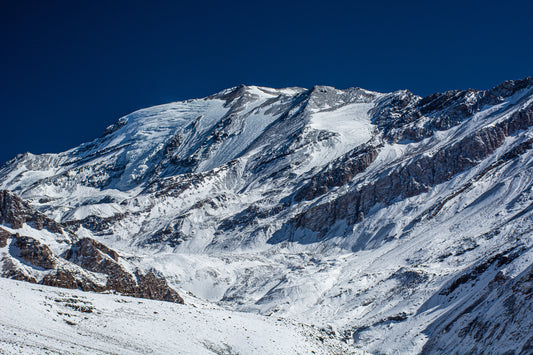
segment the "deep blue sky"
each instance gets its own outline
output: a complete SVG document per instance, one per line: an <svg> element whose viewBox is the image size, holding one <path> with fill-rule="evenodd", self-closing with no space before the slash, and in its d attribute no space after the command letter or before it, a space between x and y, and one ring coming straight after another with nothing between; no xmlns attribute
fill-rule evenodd
<svg viewBox="0 0 533 355"><path fill-rule="evenodd" d="M406 88L420 95L451 89L491 87L507 79L516 79L533 75L533 6L530 1L333 1L251 1L34 1L15 0L0 2L1 69L0 84L1 124L0 163L26 151L37 153L62 151L99 136L107 126L123 115L140 108L183 99L201 97L241 83L275 87L296 86L309 87L315 84L331 85L340 88L356 86L378 91L389 91Z"/></svg>

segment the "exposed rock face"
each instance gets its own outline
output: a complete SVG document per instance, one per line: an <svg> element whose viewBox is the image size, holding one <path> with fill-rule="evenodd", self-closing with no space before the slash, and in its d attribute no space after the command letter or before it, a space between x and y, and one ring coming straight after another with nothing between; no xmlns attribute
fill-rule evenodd
<svg viewBox="0 0 533 355"><path fill-rule="evenodd" d="M484 128L474 134L467 136L451 146L442 149L429 156L424 154L410 160L404 165L394 167L386 170L375 180L341 196L337 199L312 208L295 218L294 222L296 227L304 227L313 231L325 233L334 222L340 219L347 219L349 224L354 224L365 214L378 203L384 206L404 198L408 198L427 191L434 186L449 180L454 176L474 166L491 154L505 142L505 138L531 126L533 122L533 104L529 106L513 114L510 118L491 127ZM532 141L528 141L518 147L514 153L509 154L504 157L510 159L531 148ZM320 194L324 187L320 186L306 193L311 196Z"/></svg>
<svg viewBox="0 0 533 355"><path fill-rule="evenodd" d="M157 274L153 269L145 273L138 272L134 273L137 279L137 287L134 287L134 292L132 296L166 301L178 303L184 303L183 299L179 296L177 292L170 288L165 280L163 275Z"/></svg>
<svg viewBox="0 0 533 355"><path fill-rule="evenodd" d="M511 261L505 257L498 260L475 266L476 275L463 274L452 285L443 291L451 300L460 286L478 289L477 294L466 300L464 305L458 309L452 309L426 329L429 339L422 350L421 354L450 353L460 351L466 353L475 353L484 352L484 349L495 349L502 353L515 353L525 354L533 352L533 337L530 331L533 326L533 320L529 311L533 306L533 265L528 266L525 271L515 277L507 277L501 272L491 272L496 275L490 278L488 282L480 286L475 284L483 283L481 276L485 273L489 274L491 267L496 269ZM448 342L453 335L454 343Z"/></svg>
<svg viewBox="0 0 533 355"><path fill-rule="evenodd" d="M13 239L12 246L18 248L19 256L20 258L33 265L45 269L54 269L57 265L55 258L52 252L48 246L42 244L38 241L30 237L22 236L18 234L12 236Z"/></svg>
<svg viewBox="0 0 533 355"><path fill-rule="evenodd" d="M383 103L373 111L373 120L384 133L384 137L390 142L413 141L418 142L427 137L433 135L435 131L446 130L464 121L480 110L486 105L496 105L521 90L530 89L533 84L533 78L527 78L522 80L515 81L511 80L503 83L490 90L480 91L470 89L462 91L458 90L449 91L444 93L436 93L423 98L418 97L407 91L403 92L399 95L391 95L383 98Z"/></svg>
<svg viewBox="0 0 533 355"><path fill-rule="evenodd" d="M28 212L29 210L29 206L19 199L5 190L1 190L0 193L0 217L2 222L14 228L21 228L23 224L26 220L31 218Z"/></svg>
<svg viewBox="0 0 533 355"><path fill-rule="evenodd" d="M64 222L65 226L75 228L83 227L90 230L94 232L95 235L103 235L111 233L109 229L113 222L117 222L119 220L124 216L120 215L116 215L116 216L104 218L96 216L89 216L81 220Z"/></svg>
<svg viewBox="0 0 533 355"><path fill-rule="evenodd" d="M119 263L119 255L115 251L110 249L104 245L88 238L83 238L73 245L65 256L66 259L90 271L108 275L106 287L107 290L113 290L119 293L130 296L162 300L179 303L183 303L183 299L170 287L161 275L156 275L153 270L143 274L140 270L135 271L133 274L125 270Z"/></svg>
<svg viewBox="0 0 533 355"><path fill-rule="evenodd" d="M319 196L324 194L334 187L341 186L348 183L358 174L364 171L375 159L378 155L379 151L379 147L369 146L365 146L349 153L345 156L334 162L312 178L310 182L300 189L295 196L295 201L300 201L304 199L311 200Z"/></svg>
<svg viewBox="0 0 533 355"><path fill-rule="evenodd" d="M11 233L0 227L0 249L9 245L8 251L1 256L2 267L1 276L9 278L52 286L97 292L112 291L129 296L161 300L183 304L183 300L176 291L169 286L162 275L153 270L146 272L135 270L132 274L123 267L129 264L116 251L90 238L79 239L72 233L67 234L69 239L65 240L65 235L59 234L56 240L64 251L61 255L55 254L49 246L34 238ZM43 228L52 229L56 233L64 233L64 227L33 210L30 206L15 195L6 191L0 191L3 223L14 229L20 229L24 223L28 223L39 232Z"/></svg>
<svg viewBox="0 0 533 355"><path fill-rule="evenodd" d="M10 233L2 228L0 228L0 248L3 248L7 246L7 241L11 234L12 233Z"/></svg>
<svg viewBox="0 0 533 355"><path fill-rule="evenodd" d="M40 283L45 285L64 288L75 289L91 292L101 292L110 290L105 285L95 282L93 278L88 277L83 273L73 271L69 268L65 268L61 267L45 275Z"/></svg>
<svg viewBox="0 0 533 355"><path fill-rule="evenodd" d="M26 272L13 263L10 257L3 256L0 260L2 263L2 272L1 276L4 277L16 280L29 282L32 283L37 283L37 280Z"/></svg>
<svg viewBox="0 0 533 355"><path fill-rule="evenodd" d="M32 209L27 203L5 190L0 190L0 219L4 225L5 224L15 229L21 228L24 223L29 223L37 229L42 231L43 227L53 233L61 233L63 228L56 222L42 214Z"/></svg>
<svg viewBox="0 0 533 355"><path fill-rule="evenodd" d="M142 245L147 246L151 245L158 246L163 244L172 247L177 247L186 240L191 238L180 230L184 219L178 219L176 222L161 229L157 231L149 238L142 242Z"/></svg>
<svg viewBox="0 0 533 355"><path fill-rule="evenodd" d="M65 257L69 260L86 268L90 268L95 269L92 271L101 271L103 268L99 266L103 260L107 260L106 256L117 262L119 257L115 251L110 249L104 245L95 241L94 239L84 238L72 245Z"/></svg>

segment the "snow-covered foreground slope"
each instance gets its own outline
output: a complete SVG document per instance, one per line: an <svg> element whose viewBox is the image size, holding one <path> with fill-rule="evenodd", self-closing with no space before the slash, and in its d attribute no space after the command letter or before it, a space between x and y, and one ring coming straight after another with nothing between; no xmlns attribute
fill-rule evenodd
<svg viewBox="0 0 533 355"><path fill-rule="evenodd" d="M527 287L533 241L533 77L518 81L509 81L489 90L450 91L422 98L405 91L382 94L356 88L341 90L329 87L274 89L244 86L228 89L209 97L154 107L129 114L107 129L102 137L61 154L20 155L0 168L0 188L12 191L80 238L92 238L129 256L128 261L142 269L157 268L180 294L188 294L228 310L252 313L314 325L354 348L375 353L419 353L482 352L488 349L528 351L531 321L531 289ZM513 304L519 304L524 314L517 316ZM485 314L494 314L495 324Z"/></svg>
<svg viewBox="0 0 533 355"><path fill-rule="evenodd" d="M72 354L137 354L141 353L176 354L299 354L323 353L340 354L352 352L346 345L331 338L325 333L306 325L271 317L228 311L188 299L185 305L113 295L103 295L31 284L0 278L0 352L10 354L38 354L49 353Z"/></svg>

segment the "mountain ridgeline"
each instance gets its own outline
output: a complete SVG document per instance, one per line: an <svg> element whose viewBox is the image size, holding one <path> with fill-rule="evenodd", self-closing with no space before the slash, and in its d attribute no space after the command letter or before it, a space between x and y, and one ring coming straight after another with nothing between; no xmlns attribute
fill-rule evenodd
<svg viewBox="0 0 533 355"><path fill-rule="evenodd" d="M341 90L326 86L276 89L241 85L207 97L146 108L121 118L98 138L60 154L19 155L0 168L1 242L3 276L48 285L118 293L183 303L175 289L230 310L259 313L312 324L356 350L378 353L435 353L532 352L533 293L533 78L505 82L489 90L457 90L420 97L405 90L382 94L358 88Z"/></svg>

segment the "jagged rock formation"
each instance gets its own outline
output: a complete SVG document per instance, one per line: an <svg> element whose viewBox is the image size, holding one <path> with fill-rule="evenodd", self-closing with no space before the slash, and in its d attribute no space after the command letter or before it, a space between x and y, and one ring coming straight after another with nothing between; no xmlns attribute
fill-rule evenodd
<svg viewBox="0 0 533 355"><path fill-rule="evenodd" d="M459 352L481 352L489 347L528 352L530 341L526 333L517 331L514 345L504 341L514 314L520 326L530 327L531 314L518 318L507 299L529 307L528 283L532 242L533 194L533 78L506 82L488 90L455 90L422 98L405 90L383 94L356 88L341 90L329 87L275 89L243 86L227 89L210 97L167 104L134 112L106 129L102 137L61 154L19 155L0 168L0 187L18 194L26 203L5 192L0 197L0 206L13 205L15 212L2 212L3 224L10 229L0 233L0 245L12 245L22 252L17 258L44 270L57 270L56 283L91 289L102 287L127 294L174 300L155 273L138 274L123 265L125 253L137 256L128 262L132 269L157 265L173 285L227 308L292 318L324 327L324 331L362 349L379 353L406 352L449 353L455 344ZM66 239L61 257L49 243L36 244L23 231L28 226ZM43 278L9 266L9 277L53 284L54 277ZM80 280L61 267L65 261L85 270L86 279ZM490 309L498 320L495 324L481 313ZM16 263L8 257L3 265ZM483 301L472 295L485 294Z"/></svg>
<svg viewBox="0 0 533 355"><path fill-rule="evenodd" d="M175 290L169 287L164 277L153 270L143 272L136 268L131 273L132 266L115 251L90 238L80 238L39 212L35 211L26 203L16 196L4 190L0 192L0 218L7 228L33 234L42 240L10 232L0 227L0 248L5 248L1 255L1 276L29 282L52 286L98 292L110 291L129 296L183 303L182 299ZM43 227L47 227L46 232L40 235Z"/></svg>
<svg viewBox="0 0 533 355"><path fill-rule="evenodd" d="M39 230L46 229L53 233L64 233L63 229L57 222L34 210L24 201L18 198L14 195L5 190L0 190L0 211L1 223L16 229L22 228L23 224L27 223L32 225L35 228Z"/></svg>
<svg viewBox="0 0 533 355"><path fill-rule="evenodd" d="M30 237L22 236L16 234L12 236L13 241L11 246L18 249L18 256L31 265L47 270L55 268L58 265L52 252L48 246L42 244L38 241Z"/></svg>
<svg viewBox="0 0 533 355"><path fill-rule="evenodd" d="M520 254L515 251L507 255L501 253L457 278L447 287L442 290L438 295L446 300L440 300L440 306L445 307L446 303L461 294L471 291L471 297L462 301L460 305L451 309L440 318L425 331L431 336L422 350L423 354L460 352L457 349L471 353L481 353L489 349L497 350L498 353L514 353L527 354L533 352L533 336L531 332L533 325L533 319L530 312L533 306L533 265L529 265L521 274L511 277L507 276L497 269L510 262ZM429 304L435 300L428 300Z"/></svg>

